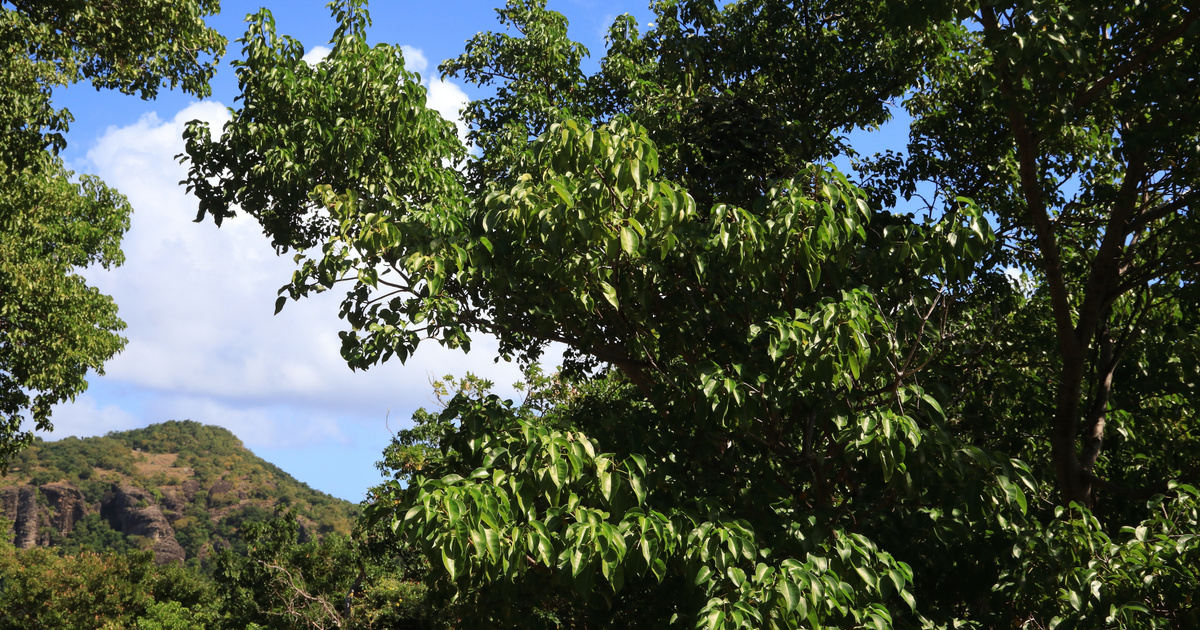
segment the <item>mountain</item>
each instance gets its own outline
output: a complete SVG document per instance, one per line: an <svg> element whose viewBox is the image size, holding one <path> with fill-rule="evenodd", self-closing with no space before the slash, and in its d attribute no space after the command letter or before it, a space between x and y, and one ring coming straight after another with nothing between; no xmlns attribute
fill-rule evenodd
<svg viewBox="0 0 1200 630"><path fill-rule="evenodd" d="M228 430L191 421L169 421L144 428L82 439L70 437L54 442L38 440L14 459L7 475L0 478L0 529L17 547L56 546L66 551L95 550L153 549L158 563L182 561L199 566L214 552L226 548L243 549L240 532L245 523L270 519L278 509L288 509L301 523L301 537L320 537L330 533L348 534L359 507L313 489L253 454Z"/></svg>

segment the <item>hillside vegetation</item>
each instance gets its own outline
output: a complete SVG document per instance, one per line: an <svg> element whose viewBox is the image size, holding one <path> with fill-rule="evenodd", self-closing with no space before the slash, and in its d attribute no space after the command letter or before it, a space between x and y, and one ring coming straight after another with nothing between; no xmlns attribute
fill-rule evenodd
<svg viewBox="0 0 1200 630"><path fill-rule="evenodd" d="M54 442L37 441L13 459L8 476L0 477L0 503L4 517L13 522L8 539L23 546L15 537L22 532L37 545L96 551L153 548L159 538L174 537L188 563L202 562L218 549L244 547L239 533L246 523L268 521L277 509L285 508L295 515L301 527L301 538L322 537L330 533L348 535L358 509L350 503L312 489L251 452L228 430L191 421L169 421L144 428L83 439L70 437ZM21 492L29 493L35 488L36 512L21 509ZM115 505L118 497L127 497L128 511Z"/></svg>

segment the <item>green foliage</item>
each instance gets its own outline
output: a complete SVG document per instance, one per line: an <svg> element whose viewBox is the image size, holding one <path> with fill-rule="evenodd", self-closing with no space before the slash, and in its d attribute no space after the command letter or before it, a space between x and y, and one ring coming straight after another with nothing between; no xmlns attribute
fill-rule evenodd
<svg viewBox="0 0 1200 630"><path fill-rule="evenodd" d="M1172 499L1155 498L1148 506L1150 514L1144 521L1121 528L1119 534L1110 537L1101 522L1091 513L1077 505L1056 509L1055 518L1044 528L1034 526L1012 550L1013 555L1023 559L1012 574L1001 575L999 594L1011 596L1014 608L1051 616L1048 626L1067 628L1106 628L1117 627L1164 628L1190 627L1200 621L1200 603L1196 600L1200 585L1200 539L1196 535L1200 518L1200 494L1193 486L1172 485L1178 496Z"/></svg>
<svg viewBox="0 0 1200 630"><path fill-rule="evenodd" d="M173 600L162 602L156 601L147 606L144 614L137 619L133 627L137 630L203 630L204 628L215 627L210 619L211 615L194 611Z"/></svg>
<svg viewBox="0 0 1200 630"><path fill-rule="evenodd" d="M413 427L399 430L384 452L384 459L376 464L381 473L392 476L399 484L407 484L413 475L418 474L434 460L439 459L443 439L456 429L453 418L447 418L440 413L432 413L422 408L413 413ZM468 373L460 380L451 375L447 375L432 383L435 397L443 409L453 396L460 394L475 395L492 390L493 383Z"/></svg>
<svg viewBox="0 0 1200 630"><path fill-rule="evenodd" d="M200 558L209 550L214 538L212 522L204 510L195 510L187 509L183 518L177 519L172 525L175 532L176 540L185 551L187 561L190 566L196 566L200 564Z"/></svg>
<svg viewBox="0 0 1200 630"><path fill-rule="evenodd" d="M155 567L151 553L138 551L58 554L47 548L20 550L0 540L0 607L5 611L0 628L135 628L141 630L279 628L441 628L439 613L427 604L424 585L412 579L412 572L390 560L376 559L347 538L334 535L321 540L300 541L298 521L287 513L245 525L247 548L221 552L212 575L176 564Z"/></svg>
<svg viewBox="0 0 1200 630"><path fill-rule="evenodd" d="M50 429L49 414L52 405L72 398L86 387L85 375L89 369L102 373L103 363L123 347L125 341L116 333L123 328L112 300L86 285L75 269L97 264L106 268L122 263L119 241L129 224L130 207L124 198L93 177L83 175L76 184L56 156L36 156L36 162L19 170L0 158L0 399L0 471L7 468L11 455L30 442L33 433L20 430L22 414L27 412L39 429Z"/></svg>
<svg viewBox="0 0 1200 630"><path fill-rule="evenodd" d="M13 459L13 466L22 477L42 472L49 481L69 480L75 482L92 480L96 470L113 471L132 476L136 474L134 454L121 442L108 437L98 437L81 439L71 436L55 442L46 442L36 437L29 447Z"/></svg>
<svg viewBox="0 0 1200 630"><path fill-rule="evenodd" d="M112 89L150 99L165 85L202 97L209 93L208 82L216 68L210 57L223 53L225 41L202 20L217 10L216 1L121 0L101 4L84 2L39 2L20 0L0 6L0 339L0 470L7 469L9 458L30 442L33 432L20 429L26 414L39 430L51 430L50 409L54 404L69 400L85 389L87 371L102 372L104 362L125 346L118 333L124 326L111 299L86 284L76 270L96 264L106 268L122 263L119 241L128 227L130 208L125 198L92 176L73 177L56 154L65 147L64 133L72 119L70 111L53 107L53 89L87 80L98 89Z"/></svg>
<svg viewBox="0 0 1200 630"><path fill-rule="evenodd" d="M248 526L257 523L263 523L272 520L273 515L272 511L257 505L249 505L232 512L220 520L212 529L210 534L226 548L238 555L245 555L248 543L244 536Z"/></svg>
<svg viewBox="0 0 1200 630"><path fill-rule="evenodd" d="M69 555L87 552L94 553L110 552L115 553L123 553L136 549L122 533L113 529L109 522L97 513L93 513L74 523L72 530L55 545L61 554Z"/></svg>
<svg viewBox="0 0 1200 630"><path fill-rule="evenodd" d="M345 540L329 541L328 545L298 544L298 525L294 518L285 517L252 525L244 533L250 552L244 557L226 551L219 558L214 576L225 602L226 613L237 627L254 624L267 628L313 627L318 628L331 627L330 621L339 617L339 599L349 590L357 573L357 568Z"/></svg>
<svg viewBox="0 0 1200 630"><path fill-rule="evenodd" d="M930 627L1185 626L1194 616L1195 491L1169 480L1200 474L1195 433L1197 318L1195 201L1200 13L1185 3L902 3L861 0L655 3L655 26L643 35L628 16L617 19L595 75L581 70L587 50L567 38L566 20L535 0L511 0L498 16L511 33L481 33L440 70L494 91L464 110L472 153L432 111L394 46L368 47L362 2L333 2L338 26L330 59L310 68L297 41L276 35L268 13L252 18L238 67L242 102L218 138L198 123L188 130L189 187L218 224L238 207L257 219L280 251L295 247L297 269L276 305L344 285L342 355L355 370L411 356L423 339L469 349L472 334L494 334L503 356L529 367L552 341L568 347L561 375L535 378L525 405L497 400L477 378L447 383L442 413L419 412L384 455L395 480L375 489L366 522L393 532L380 543L424 553L429 597L459 626ZM900 98L914 119L909 145L864 157L841 134L887 121L889 100ZM933 187L922 217L889 212L924 187ZM849 175L824 162L844 152L855 161Z"/></svg>
<svg viewBox="0 0 1200 630"><path fill-rule="evenodd" d="M10 547L0 549L0 574L5 582L0 594L0 608L6 612L0 620L0 628L22 629L37 627L60 628L100 628L110 624L116 627L127 625L152 601L154 568L151 554L103 555L88 553L64 557L45 549L18 551Z"/></svg>
<svg viewBox="0 0 1200 630"><path fill-rule="evenodd" d="M313 520L334 531L348 535L351 528L353 509L345 502L312 489L306 484L299 482L277 467L255 456L227 429L191 421L172 420L139 429L109 434L108 438L119 441L127 447L149 453L178 455L174 467L191 469L191 477L208 489L221 480L230 482L234 488L254 493L253 499L290 505L296 513ZM205 510L241 504L242 499L234 492L219 493L197 492L195 500ZM247 506L243 509L264 513L262 506Z"/></svg>
<svg viewBox="0 0 1200 630"><path fill-rule="evenodd" d="M406 580L388 576L385 573L363 591L361 600L355 602L355 614L361 621L361 626L369 628L411 628L415 630L438 627L443 625L437 622L440 616L431 611L427 598L427 588L420 582Z"/></svg>
<svg viewBox="0 0 1200 630"><path fill-rule="evenodd" d="M223 622L230 628L256 627L285 629L350 627L359 628L430 627L430 612L425 603L424 588L408 580L389 563L372 560L358 544L345 537L330 536L321 541L299 541L299 524L292 515L283 512L272 519L247 526L244 537L248 548L244 554L225 551L219 557L214 577L221 599Z"/></svg>
<svg viewBox="0 0 1200 630"><path fill-rule="evenodd" d="M528 607L552 607L554 596L573 592L583 598L602 597L610 604L627 587L635 593L648 589L643 583L673 583L672 606L659 606L658 622L674 622L695 610L712 627L743 627L747 622L793 624L803 620L853 616L858 621L887 618L887 609L872 603L898 592L902 598L911 573L865 538L854 534L798 541L804 560L790 559L787 548L770 549L757 537L750 521L728 517L713 509L705 515L676 507L670 481L653 474L644 457L634 454L622 460L614 454L597 452L597 444L585 435L518 418L493 397L479 402L459 397L442 416L460 418L465 428L447 444L451 459L433 470L474 470L468 479L454 474L438 478L417 476L408 490L420 501L408 510L401 525L409 539L419 541L428 556L442 559L434 574L443 574L464 593L490 586L501 594L475 593L477 606L492 596L505 603L503 610L475 610L471 613L515 628L527 623ZM385 497L401 493L396 485L376 490Z"/></svg>
<svg viewBox="0 0 1200 630"><path fill-rule="evenodd" d="M0 629L51 628L131 628L154 629L218 627L213 586L204 578L177 566L156 567L151 552L99 553L87 551L76 554L58 555L45 548L17 550L7 543L0 543L0 608L6 612L0 620Z"/></svg>
<svg viewBox="0 0 1200 630"><path fill-rule="evenodd" d="M1029 274L1028 297L978 334L984 340L1002 338L1016 343L983 345L988 362L1026 366L1002 371L996 379L970 370L972 383L952 384L958 390L990 389L992 380L1009 390L1041 382L1045 390L1016 404L1043 406L1012 414L1021 433L1047 433L1051 452L1030 454L1032 464L1050 464L1063 503L1093 504L1094 487L1110 482L1133 490L1135 512L1149 493L1166 491L1165 479L1194 471L1173 465L1110 469L1098 454L1114 432L1104 428L1113 421L1122 422L1117 434L1156 434L1170 422L1154 409L1166 398L1195 390L1195 369L1173 370L1197 341L1178 325L1195 310L1194 268L1200 258L1195 246L1196 140L1200 135L1193 110L1197 87L1187 80L1198 69L1196 11L1182 2L1151 4L1055 2L1027 4L1000 3L975 6L943 41L946 50L929 66L929 76L907 105L914 118L908 181L925 178L942 194L969 195L995 215L1002 247L993 254L995 267L1016 266ZM1148 380L1139 374L1152 364L1170 372Z"/></svg>

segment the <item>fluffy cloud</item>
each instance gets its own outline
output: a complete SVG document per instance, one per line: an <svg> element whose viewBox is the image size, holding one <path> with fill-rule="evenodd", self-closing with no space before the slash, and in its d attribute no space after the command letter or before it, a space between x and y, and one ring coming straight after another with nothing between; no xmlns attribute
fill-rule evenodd
<svg viewBox="0 0 1200 630"><path fill-rule="evenodd" d="M318 45L309 50L303 55L302 60L311 66L311 65L315 65L327 57L332 52L330 48Z"/></svg>
<svg viewBox="0 0 1200 630"><path fill-rule="evenodd" d="M221 103L203 102L189 106L167 121L149 113L132 126L109 129L88 153L89 164L84 166L127 195L136 213L124 242L127 264L111 271L89 270L86 274L94 285L115 298L128 325L126 350L107 365L107 375L91 381L104 384L99 395L56 410L57 436L92 434L170 418L188 418L229 427L251 446L286 447L345 439L338 422L381 422L390 409L394 420L429 402L429 377L470 371L495 381L503 392L520 377L514 365L495 361L495 341L482 338L470 356L427 342L406 365L394 363L353 374L340 358L338 332L344 325L335 315L340 298L334 291L287 307L277 316L271 316L277 289L291 277L291 257L277 257L255 222L244 215L227 221L219 230L210 222L195 225L196 204L177 183L185 177L185 168L173 158L183 151L181 133L187 121L200 118L218 130L228 115ZM126 410L102 397L116 385L140 391L138 410Z"/></svg>
<svg viewBox="0 0 1200 630"><path fill-rule="evenodd" d="M444 119L454 122L457 128L459 137L465 144L467 127L461 120L461 111L467 104L469 99L463 90L454 83L444 80L430 81L426 80L426 86L428 91L427 106L437 111Z"/></svg>
<svg viewBox="0 0 1200 630"><path fill-rule="evenodd" d="M54 426L53 437L102 435L111 431L121 431L136 428L143 425L136 416L117 404L98 402L94 396L84 393L73 403L58 406L54 411L52 419ZM33 429L30 422L25 428Z"/></svg>
<svg viewBox="0 0 1200 630"><path fill-rule="evenodd" d="M96 288L114 297L128 326L126 350L107 364L105 376L91 376L89 392L53 411L55 430L47 439L105 434L171 419L190 419L229 428L249 446L313 486L356 501L379 477L373 466L392 431L405 424L415 408L431 406L430 379L471 372L495 382L499 395L516 395L511 385L521 377L515 365L497 361L495 340L478 338L470 355L427 342L405 366L393 361L365 372L351 373L340 356L338 332L345 326L336 316L341 296L332 291L298 303L290 302L278 316L272 316L277 289L292 277L291 256L277 257L252 218L237 216L218 229L209 221L195 225L196 203L179 184L187 170L175 158L183 152L182 132L188 120L203 119L216 132L229 117L225 105L211 101L192 104L165 120L151 112L130 126L108 128L73 169L98 175L129 198L135 212L124 242L126 265L112 270L89 269L83 273ZM469 99L460 87L448 81L424 78L429 63L420 49L403 47L408 68L423 75L429 106L466 133L459 114ZM330 52L326 46L316 46L303 57L307 63L318 63Z"/></svg>
<svg viewBox="0 0 1200 630"><path fill-rule="evenodd" d="M401 47L405 62L405 67L408 71L424 75L428 67L428 61L422 50L411 46L405 45Z"/></svg>

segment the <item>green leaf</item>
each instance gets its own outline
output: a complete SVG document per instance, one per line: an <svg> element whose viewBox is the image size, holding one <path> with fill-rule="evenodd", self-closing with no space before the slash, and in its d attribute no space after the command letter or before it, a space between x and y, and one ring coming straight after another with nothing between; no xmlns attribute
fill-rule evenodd
<svg viewBox="0 0 1200 630"><path fill-rule="evenodd" d="M462 515L465 506L459 501L448 496L445 501L445 505L450 522L456 522L461 520Z"/></svg>
<svg viewBox="0 0 1200 630"><path fill-rule="evenodd" d="M611 501L612 499L614 488L614 476L609 470L605 469L598 472L601 493L606 501Z"/></svg>
<svg viewBox="0 0 1200 630"><path fill-rule="evenodd" d="M735 586L740 587L746 582L746 574L741 568L734 566L729 568L728 574L731 581Z"/></svg>
<svg viewBox="0 0 1200 630"><path fill-rule="evenodd" d="M497 532L491 529L485 529L483 532L486 542L489 557L493 560L498 560L502 555L502 542L500 537Z"/></svg>
<svg viewBox="0 0 1200 630"><path fill-rule="evenodd" d="M779 592L783 598L789 612L794 611L799 607L804 600L799 585L789 580L781 580L778 587Z"/></svg>
<svg viewBox="0 0 1200 630"><path fill-rule="evenodd" d="M573 205L573 199L563 184L557 180L550 180L549 184L564 204L568 206Z"/></svg>
<svg viewBox="0 0 1200 630"><path fill-rule="evenodd" d="M639 505L643 505L645 503L646 495L646 490L644 487L642 478L635 474L631 474L630 477L629 482Z"/></svg>
<svg viewBox="0 0 1200 630"><path fill-rule="evenodd" d="M443 565L452 580L456 580L458 576L458 568L457 561L447 553L446 549L442 549L441 554Z"/></svg>
<svg viewBox="0 0 1200 630"><path fill-rule="evenodd" d="M701 565L696 574L693 584L699 586L709 581L712 571L710 567L706 565Z"/></svg>
<svg viewBox="0 0 1200 630"><path fill-rule="evenodd" d="M606 300L615 308L619 308L619 303L616 289L606 282L602 281L600 283L602 292Z"/></svg>
<svg viewBox="0 0 1200 630"><path fill-rule="evenodd" d="M628 255L636 257L638 253L638 248L640 244L640 238L635 230L628 226L622 226L620 236L622 250Z"/></svg>

